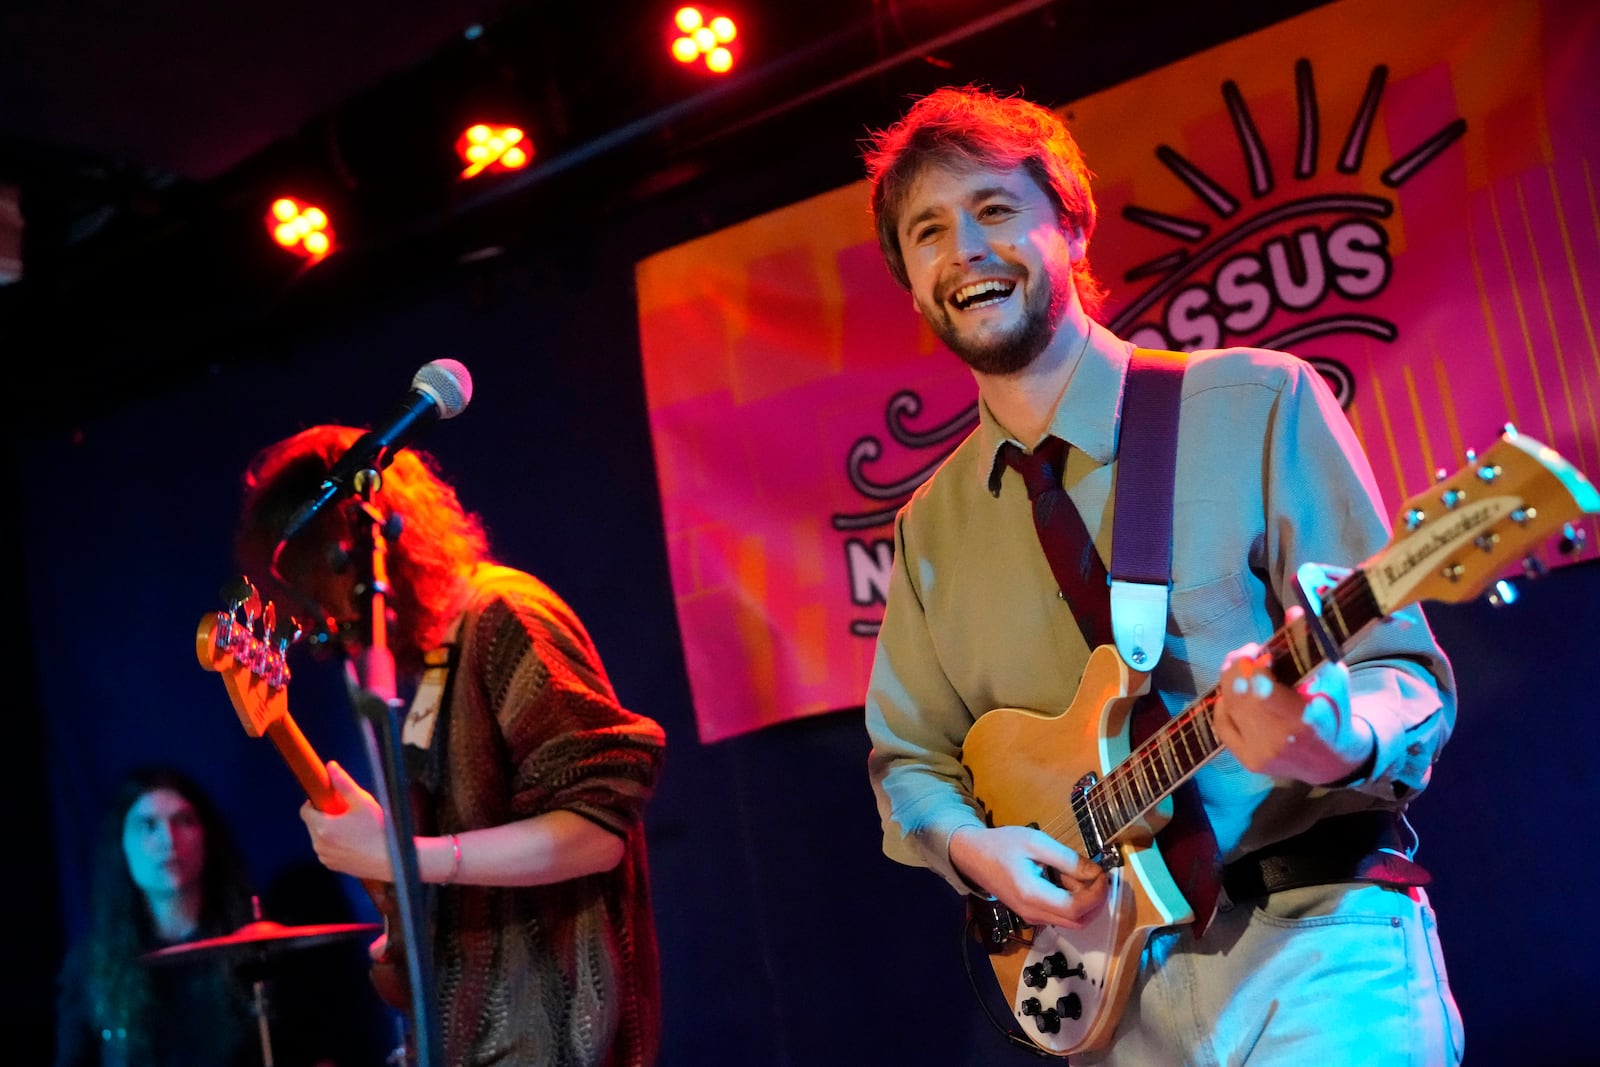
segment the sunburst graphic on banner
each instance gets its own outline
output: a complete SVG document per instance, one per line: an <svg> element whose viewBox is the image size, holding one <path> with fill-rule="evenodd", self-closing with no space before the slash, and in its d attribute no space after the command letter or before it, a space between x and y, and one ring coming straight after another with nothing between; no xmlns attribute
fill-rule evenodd
<svg viewBox="0 0 1600 1067"><path fill-rule="evenodd" d="M1184 217L1137 205L1125 206L1123 219L1179 242L1181 246L1126 270L1124 282L1157 279L1118 313L1109 325L1113 331L1148 347L1210 348L1258 332L1277 311L1297 316L1293 324L1254 341L1259 347L1293 350L1324 337L1355 333L1391 343L1399 336L1397 326L1381 317L1354 312L1314 315L1313 310L1332 294L1360 301L1383 290L1392 269L1382 222L1395 212L1392 199L1359 192L1335 192L1290 199L1248 216L1239 197L1205 169L1166 144L1156 147L1157 159L1196 195L1209 216ZM1220 90L1244 159L1250 195L1258 202L1278 189L1271 160L1238 84L1228 79ZM1293 173L1297 181L1311 180L1318 172L1322 124L1310 62L1302 57L1294 67L1297 126ZM1360 173L1388 76L1387 66L1374 66L1364 96L1333 165L1343 175ZM1467 121L1458 117L1392 161L1377 177L1386 188L1398 189L1465 134ZM1354 400L1354 378L1348 368L1333 358L1313 355L1307 358L1327 379L1345 408ZM1303 225L1287 237L1281 232L1299 222L1330 217L1335 220L1326 231Z"/></svg>

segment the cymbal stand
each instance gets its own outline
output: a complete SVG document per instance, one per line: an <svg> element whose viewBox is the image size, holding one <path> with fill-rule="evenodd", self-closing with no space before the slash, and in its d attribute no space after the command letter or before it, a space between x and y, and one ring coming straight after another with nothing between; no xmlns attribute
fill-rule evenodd
<svg viewBox="0 0 1600 1067"><path fill-rule="evenodd" d="M256 968L251 976L252 980L252 994L254 1010L256 1015L261 1046L263 1067L275 1067L275 1063L271 1039L265 977L263 969ZM259 896L253 895L251 899L253 920L258 922L262 920L262 912Z"/></svg>

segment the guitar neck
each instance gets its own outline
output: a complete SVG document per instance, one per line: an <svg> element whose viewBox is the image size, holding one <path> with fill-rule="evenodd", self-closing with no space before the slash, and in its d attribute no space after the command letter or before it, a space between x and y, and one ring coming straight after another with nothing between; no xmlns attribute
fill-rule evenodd
<svg viewBox="0 0 1600 1067"><path fill-rule="evenodd" d="M312 748L293 719L285 713L268 724L264 731L292 772L316 810L329 814L340 814L348 805L333 789L324 763Z"/></svg>
<svg viewBox="0 0 1600 1067"><path fill-rule="evenodd" d="M1117 841L1222 750L1213 730L1213 713L1218 691L1215 685L1133 750L1128 757L1084 794L1090 816L1108 844ZM1331 641L1342 651L1365 629L1383 617L1369 584L1365 570L1357 569L1320 596L1320 622ZM1307 620L1301 618L1280 628L1263 646L1262 652L1270 657L1270 671L1277 680L1287 686L1297 685L1328 659Z"/></svg>

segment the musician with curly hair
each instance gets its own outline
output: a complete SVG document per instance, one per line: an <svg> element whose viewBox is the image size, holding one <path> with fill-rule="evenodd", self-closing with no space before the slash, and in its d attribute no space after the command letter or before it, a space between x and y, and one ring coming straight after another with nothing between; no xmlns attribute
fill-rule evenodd
<svg viewBox="0 0 1600 1067"><path fill-rule="evenodd" d="M657 950L649 897L642 817L663 757L664 735L655 721L621 707L586 629L571 608L541 580L493 561L482 526L424 455L404 449L393 456L370 503L400 529L388 546L388 639L404 689L413 694L401 737L415 799L418 871L426 887L444 1057L452 1067L644 1067L655 1060L660 1026ZM265 448L249 466L237 545L240 560L265 589L312 607L355 654L359 619L353 523L370 521L347 506L324 508L306 529L279 545L290 518L361 434L357 429L319 425ZM350 805L342 815L302 809L315 850L326 867L367 880L392 881L381 806L343 768L328 764L333 787Z"/></svg>

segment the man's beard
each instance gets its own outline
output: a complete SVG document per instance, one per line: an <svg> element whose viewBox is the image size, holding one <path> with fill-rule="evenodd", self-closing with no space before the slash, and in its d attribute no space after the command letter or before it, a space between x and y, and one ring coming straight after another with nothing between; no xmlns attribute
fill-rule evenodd
<svg viewBox="0 0 1600 1067"><path fill-rule="evenodd" d="M933 314L922 308L924 318L945 345L975 371L986 375L999 376L1014 374L1026 368L1048 347L1065 315L1068 301L1056 299L1056 282L1046 276L1046 285L1031 290L1020 321L1005 333L982 340L969 340L960 335L947 302L941 301Z"/></svg>

